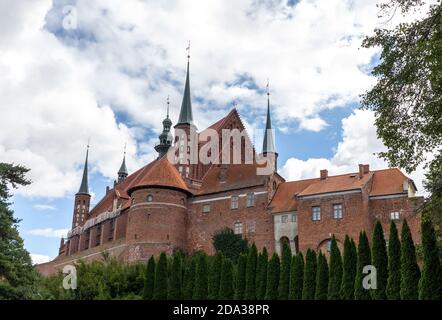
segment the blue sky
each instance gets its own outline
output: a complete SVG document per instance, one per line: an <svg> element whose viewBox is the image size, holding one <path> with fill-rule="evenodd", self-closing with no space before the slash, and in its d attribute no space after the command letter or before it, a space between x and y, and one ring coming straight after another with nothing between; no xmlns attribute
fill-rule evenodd
<svg viewBox="0 0 442 320"><path fill-rule="evenodd" d="M14 199L14 209L20 221L20 232L35 262L47 261L57 255L60 238L71 226L73 196L79 187L87 140L91 139L89 182L95 204L103 195L107 185L111 185L121 163L123 147L127 143L127 165L131 172L151 161L156 154L153 148L161 129L161 122L165 115L166 99L170 94L172 122L178 117L185 77L187 43L191 39L191 86L194 117L198 128L202 129L226 115L235 103L251 137L255 134L256 148L261 149L260 129L264 126L266 103L266 82L270 79L272 118L279 155L279 172L288 180L316 177L324 167L332 174L355 171L359 163L369 163L374 170L388 165L374 154L385 149L376 136L373 113L359 109L359 95L375 83L369 71L377 61L378 51L360 49L361 39L378 25L374 1L312 0L289 1L275 0L247 1L141 1L64 1L52 0L33 1L19 0L0 10L0 106L7 106L0 134L0 161L24 164L30 168L31 185L17 190ZM424 170L420 169L411 175L420 188Z"/></svg>

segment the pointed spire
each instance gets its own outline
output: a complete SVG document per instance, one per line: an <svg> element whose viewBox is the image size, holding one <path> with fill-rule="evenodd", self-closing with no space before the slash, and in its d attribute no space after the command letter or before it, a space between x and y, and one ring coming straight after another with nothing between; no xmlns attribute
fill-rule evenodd
<svg viewBox="0 0 442 320"><path fill-rule="evenodd" d="M266 129L264 135L263 145L263 149L262 152L265 153L276 153L276 150L274 145L273 136L273 132L271 123L270 108L269 95L270 97L269 86L269 81L267 81L267 103L268 101L267 110Z"/></svg>
<svg viewBox="0 0 442 320"><path fill-rule="evenodd" d="M125 160L126 152L126 145L125 143L124 150L124 154L122 163L118 172L118 183L122 182L128 175L128 172Z"/></svg>
<svg viewBox="0 0 442 320"><path fill-rule="evenodd" d="M189 70L190 52L190 42L189 40L189 45L186 49L188 52L187 58L188 58L187 64L187 68L186 79L183 97L180 113L179 118L177 125L182 124L193 124L193 118L191 101L190 90Z"/></svg>
<svg viewBox="0 0 442 320"><path fill-rule="evenodd" d="M77 192L80 194L89 194L88 183L88 157L89 147L89 143L88 141L86 156L85 162L84 166L82 179L79 191Z"/></svg>

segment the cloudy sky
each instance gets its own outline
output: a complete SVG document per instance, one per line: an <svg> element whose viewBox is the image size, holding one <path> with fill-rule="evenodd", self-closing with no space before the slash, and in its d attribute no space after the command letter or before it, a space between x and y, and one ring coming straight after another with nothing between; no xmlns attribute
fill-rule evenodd
<svg viewBox="0 0 442 320"><path fill-rule="evenodd" d="M155 158L153 146L161 129L161 122L165 115L166 97L170 95L172 121L177 121L185 76L187 42L191 40L191 87L195 121L198 128L202 129L224 116L235 104L248 129L255 138L257 149L261 147L259 130L264 126L266 102L266 81L270 79L272 116L276 134L280 173L289 180L319 176L319 169L327 168L331 174L355 171L358 163L369 163L373 169L387 167L386 163L376 157L375 153L383 150L384 146L376 137L372 112L359 110L359 95L372 86L375 80L370 75L370 69L377 61L379 52L360 48L362 38L382 23L377 17L376 0L259 0L251 1L221 0L217 1L65 0L0 0L0 161L19 163L31 168L29 175L33 182L30 186L17 190L14 200L16 215L21 218L20 231L35 262L45 261L57 255L60 236L65 235L71 223L73 194L78 190L87 142L90 138L90 183L94 204L104 194L106 185L111 185L121 162L124 145L127 144L127 165L131 172ZM423 170L410 174L421 190ZM387 24L392 27L401 18L397 17Z"/></svg>

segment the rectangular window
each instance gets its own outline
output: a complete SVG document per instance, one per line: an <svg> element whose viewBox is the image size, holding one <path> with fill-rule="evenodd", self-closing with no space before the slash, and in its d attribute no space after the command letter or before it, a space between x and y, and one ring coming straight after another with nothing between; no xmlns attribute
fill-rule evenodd
<svg viewBox="0 0 442 320"><path fill-rule="evenodd" d="M203 207L202 212L205 213L209 213L210 211L210 205L203 205Z"/></svg>
<svg viewBox="0 0 442 320"><path fill-rule="evenodd" d="M396 212L391 212L390 215L390 219L393 220L398 220L400 219L400 215L399 212L395 211Z"/></svg>
<svg viewBox="0 0 442 320"><path fill-rule="evenodd" d="M255 205L255 195L252 191L251 193L247 193L247 207L251 207Z"/></svg>
<svg viewBox="0 0 442 320"><path fill-rule="evenodd" d="M251 221L247 223L247 232L250 233L254 233L256 229L256 223L255 221Z"/></svg>
<svg viewBox="0 0 442 320"><path fill-rule="evenodd" d="M281 218L281 223L287 223L288 219L288 216L286 215L282 215Z"/></svg>
<svg viewBox="0 0 442 320"><path fill-rule="evenodd" d="M342 219L342 204L334 204L333 207L333 218L336 219Z"/></svg>
<svg viewBox="0 0 442 320"><path fill-rule="evenodd" d="M242 234L243 232L243 226L241 222L236 222L234 225L234 233L237 234Z"/></svg>
<svg viewBox="0 0 442 320"><path fill-rule="evenodd" d="M238 203L239 199L238 196L232 196L231 199L231 209L238 209Z"/></svg>
<svg viewBox="0 0 442 320"><path fill-rule="evenodd" d="M297 218L296 214L292 214L291 217L291 221L292 223L296 223L297 219Z"/></svg>
<svg viewBox="0 0 442 320"><path fill-rule="evenodd" d="M317 221L321 220L321 211L319 206L315 207L312 207L312 219L313 221Z"/></svg>

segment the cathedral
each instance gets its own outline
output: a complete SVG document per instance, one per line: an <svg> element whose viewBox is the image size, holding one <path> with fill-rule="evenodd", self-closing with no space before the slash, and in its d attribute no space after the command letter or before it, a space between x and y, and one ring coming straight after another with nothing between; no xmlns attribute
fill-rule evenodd
<svg viewBox="0 0 442 320"><path fill-rule="evenodd" d="M399 223L406 218L415 241L420 242L419 229L420 217L419 208L423 198L415 196L416 187L413 181L396 168L371 171L368 164L355 165L355 171L346 174L331 176L326 169L320 171L316 177L295 181L286 181L277 171L277 152L272 131L270 101L267 93L266 127L261 153L257 154L252 145L250 162L245 160L246 146L251 144L237 110L233 109L227 115L204 130L198 131L193 120L188 60L183 97L179 117L172 134L172 123L168 111L163 123L163 130L155 147L159 157L134 172L128 173L124 156L112 188L107 188L104 197L91 209L88 182L88 150L86 156L81 184L74 198L72 225L67 237L61 239L58 255L53 261L36 266L43 275L55 274L66 265L82 260L88 261L101 258L104 251L124 262L146 261L150 256L164 252L170 254L179 249L189 253L199 249L213 255L212 238L215 232L227 227L256 245L260 251L265 246L271 255L274 251L280 254L282 243L289 243L293 253L304 252L309 248L327 253L333 234L342 250L344 238L347 234L357 241L360 231L364 230L370 235L376 221L380 221L386 234L391 220ZM232 150L233 141L222 134L224 130L236 130L245 133L241 136L239 161L211 161L189 161L187 156L191 148L201 151L208 145L207 132L214 132L219 136L221 149L216 153L210 148L211 158L219 160L224 150ZM258 159L271 159L271 170L258 174L261 164Z"/></svg>

